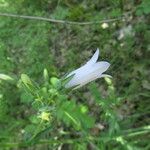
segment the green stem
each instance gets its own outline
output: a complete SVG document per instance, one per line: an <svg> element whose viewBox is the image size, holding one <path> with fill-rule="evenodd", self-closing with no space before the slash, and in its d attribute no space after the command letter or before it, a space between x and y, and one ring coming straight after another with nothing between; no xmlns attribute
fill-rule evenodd
<svg viewBox="0 0 150 150"><path fill-rule="evenodd" d="M25 147L37 145L48 144L64 144L64 143L68 144L72 144L78 142L84 142L95 141L104 140L104 142L107 138L107 140L109 139L106 137L100 137L102 138L96 137L83 137L85 138L69 139L56 139L58 140L53 139L45 140L41 140L37 141L37 143L26 142L12 143L0 143L0 147ZM132 130L127 130L127 132L121 135L116 136L110 139L109 140L112 141L113 141L120 137L123 138L127 138L143 134L146 134L150 132L150 126L145 126L134 130L136 132L132 132L134 131Z"/></svg>

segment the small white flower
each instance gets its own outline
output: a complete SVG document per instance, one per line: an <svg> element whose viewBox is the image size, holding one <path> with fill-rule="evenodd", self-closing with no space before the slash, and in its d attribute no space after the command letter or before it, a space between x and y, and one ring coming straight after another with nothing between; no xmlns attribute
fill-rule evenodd
<svg viewBox="0 0 150 150"><path fill-rule="evenodd" d="M105 29L109 27L108 23L104 23L100 26L104 29Z"/></svg>
<svg viewBox="0 0 150 150"><path fill-rule="evenodd" d="M79 68L73 71L66 76L66 78L71 77L69 76L73 76L71 80L65 85L65 88L68 88L75 87L75 89L81 87L86 84L97 79L97 78L106 77L110 77L112 76L105 74L101 74L104 72L109 68L110 65L111 64L105 61L103 61L97 62L97 61L99 54L99 50L98 48L92 57L86 64Z"/></svg>

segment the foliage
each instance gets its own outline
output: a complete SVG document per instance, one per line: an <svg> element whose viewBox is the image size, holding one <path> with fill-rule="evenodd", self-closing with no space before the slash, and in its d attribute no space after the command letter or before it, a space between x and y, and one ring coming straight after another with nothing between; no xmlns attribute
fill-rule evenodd
<svg viewBox="0 0 150 150"><path fill-rule="evenodd" d="M87 0L78 1L44 0L33 1L29 0L0 0L0 13L8 13L33 16L41 16L54 19L82 22L92 21L92 22L114 18L120 18L116 21L98 23L87 25L82 25L54 23L44 21L15 18L0 16L0 116L0 150L21 149L73 149L77 150L94 149L136 150L140 149L149 149L149 134L150 130L149 123L149 100L150 96L149 92L150 88L149 79L149 53L150 49L149 24L149 0L126 1L120 0L101 1L97 0L93 1ZM102 58L112 63L109 72L113 77L112 79L105 78L105 80L101 79L78 90L64 89L65 81L61 77L66 73L78 67L89 58L98 46L100 49Z"/></svg>

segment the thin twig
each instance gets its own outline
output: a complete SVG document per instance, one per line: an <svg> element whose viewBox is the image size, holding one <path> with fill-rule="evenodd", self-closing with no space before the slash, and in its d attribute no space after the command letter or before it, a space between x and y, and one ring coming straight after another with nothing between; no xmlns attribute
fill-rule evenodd
<svg viewBox="0 0 150 150"><path fill-rule="evenodd" d="M117 18L108 19L97 21L81 22L72 21L55 19L42 17L34 16L19 15L15 14L4 13L0 13L0 16L5 16L7 17L20 18L34 20L48 21L49 22L56 23L67 24L82 25L87 25L96 24L105 23L117 21L121 19L124 19L125 17L125 15L122 16Z"/></svg>

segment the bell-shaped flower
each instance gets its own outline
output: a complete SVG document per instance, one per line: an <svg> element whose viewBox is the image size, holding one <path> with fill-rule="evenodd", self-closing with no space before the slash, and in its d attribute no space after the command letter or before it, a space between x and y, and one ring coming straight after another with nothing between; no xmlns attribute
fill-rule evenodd
<svg viewBox="0 0 150 150"><path fill-rule="evenodd" d="M92 57L86 64L79 68L69 73L66 77L67 78L71 77L72 75L72 78L65 84L65 88L71 88L75 87L75 89L76 89L83 86L84 85L99 78L104 77L111 77L110 75L104 74L102 73L105 72L109 67L110 65L111 64L106 61L101 61L97 62L99 55L99 50L98 48Z"/></svg>

